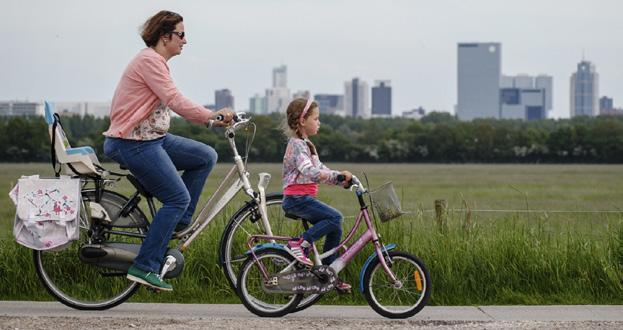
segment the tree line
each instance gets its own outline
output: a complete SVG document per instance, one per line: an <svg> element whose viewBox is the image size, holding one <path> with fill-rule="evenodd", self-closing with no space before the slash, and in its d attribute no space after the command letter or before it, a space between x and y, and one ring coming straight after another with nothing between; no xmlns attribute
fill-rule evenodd
<svg viewBox="0 0 623 330"><path fill-rule="evenodd" d="M311 140L317 145L320 158L326 162L351 162L504 163L623 163L623 118L606 116L534 121L479 119L468 122L457 121L451 114L433 112L419 120L399 118L386 118L364 119L322 115L320 133ZM47 125L42 117L0 117L0 162L42 162L50 160L50 142ZM286 144L286 138L280 130L283 116L279 114L254 115L253 120L257 128L253 143L249 150L249 162L281 162ZM72 146L93 146L101 161L111 161L103 155L102 148L104 140L102 133L109 125L109 118L61 116L64 129ZM181 118L172 118L170 132L206 143L217 150L220 160L232 156L227 140L223 136L223 129L211 129L191 123ZM245 150L245 142L252 137L242 130L238 134L239 152Z"/></svg>

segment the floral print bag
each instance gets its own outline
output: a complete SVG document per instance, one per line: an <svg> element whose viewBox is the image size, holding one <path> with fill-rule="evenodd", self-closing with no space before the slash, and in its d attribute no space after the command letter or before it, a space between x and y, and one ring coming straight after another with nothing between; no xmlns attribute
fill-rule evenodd
<svg viewBox="0 0 623 330"><path fill-rule="evenodd" d="M16 213L13 231L16 241L20 244L29 248L39 250L62 249L79 237L79 218L81 201L80 186L80 179L63 176L59 178L41 179L37 174L33 176L23 176L18 180L18 184L13 188L9 194L16 206Z"/></svg>

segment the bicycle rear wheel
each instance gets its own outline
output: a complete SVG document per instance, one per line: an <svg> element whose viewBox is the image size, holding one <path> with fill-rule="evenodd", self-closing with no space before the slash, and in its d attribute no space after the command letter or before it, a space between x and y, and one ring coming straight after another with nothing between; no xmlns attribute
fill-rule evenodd
<svg viewBox="0 0 623 330"><path fill-rule="evenodd" d="M237 293L243 303L248 310L257 315L263 317L277 317L282 316L288 313L299 304L302 298L303 294L285 293L271 293L264 290L264 282L266 279L262 274L259 264L260 262L268 273L269 276L289 269L295 263L295 259L290 254L283 250L277 249L266 249L256 254L257 260L250 256L241 266L238 278L238 288Z"/></svg>
<svg viewBox="0 0 623 330"><path fill-rule="evenodd" d="M94 216L91 223L83 213L80 218L80 238L61 251L33 251L33 259L37 274L42 283L49 293L62 303L70 307L82 310L104 310L115 306L127 300L138 288L138 284L126 279L126 272L118 270L108 269L85 263L79 259L79 249L85 244L112 242L135 244L141 244L143 237L134 237L120 234L121 231L138 235L143 234L147 231L148 221L140 209L136 208L126 217L119 216L120 211L127 202L127 198L112 191L104 190L99 204L106 212L112 221L110 223ZM82 192L84 203L95 203L95 190L86 190Z"/></svg>
<svg viewBox="0 0 623 330"><path fill-rule="evenodd" d="M378 258L375 258L368 267L363 279L364 287L364 296L371 307L378 313L383 316L390 318L405 318L413 316L421 310L427 303L430 297L431 283L429 272L421 260L407 253L396 251L392 251L388 253L391 261L391 270L399 281L394 284L388 276Z"/></svg>
<svg viewBox="0 0 623 330"><path fill-rule="evenodd" d="M259 207L254 203L249 203L236 212L229 221L227 226L221 239L219 255L221 264L226 277L232 288L235 292L237 288L237 279L241 266L246 260L248 256L246 253L248 250L247 241L251 235L267 234L263 227L260 218ZM304 228L301 221L294 220L286 217L282 207L282 201L283 195L280 193L273 193L267 195L266 199L267 211L269 221L273 235L293 237L297 236L304 232ZM299 305L290 312L298 312L316 303L322 296L317 294L305 295ZM282 244L285 242L276 242Z"/></svg>

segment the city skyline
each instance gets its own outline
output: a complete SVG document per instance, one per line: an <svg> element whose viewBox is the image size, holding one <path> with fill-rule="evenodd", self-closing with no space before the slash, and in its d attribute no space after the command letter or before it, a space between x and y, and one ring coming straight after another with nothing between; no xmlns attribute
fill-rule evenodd
<svg viewBox="0 0 623 330"><path fill-rule="evenodd" d="M456 44L466 42L499 42L503 45L502 75L551 75L554 81L553 106L550 117L569 118L569 79L582 58L595 64L600 75L600 96L612 97L617 108L623 98L623 67L620 63L623 52L623 42L611 37L623 24L619 17L623 3L611 0L605 0L590 4L590 11L582 1L526 1L517 6L483 0L466 3L458 0L437 2L413 1L372 2L366 1L330 1L296 2L276 0L262 1L213 1L209 3L194 1L173 4L165 1L96 3L62 0L51 3L46 2L9 0L5 5L6 18L0 24L5 34L6 51L2 53L2 81L0 85L0 100L109 101L123 70L132 57L144 46L138 35L138 29L145 19L160 9L174 10L183 15L188 39L182 55L169 61L173 78L183 94L202 104L214 103L215 90L229 89L237 100L237 106L244 109L254 94L263 94L271 85L271 69L283 64L288 66L288 87L293 91L306 90L313 94L343 94L344 82L358 77L363 81L390 80L392 85L392 106L394 115L422 106L429 111L438 110L453 112L457 103Z"/></svg>

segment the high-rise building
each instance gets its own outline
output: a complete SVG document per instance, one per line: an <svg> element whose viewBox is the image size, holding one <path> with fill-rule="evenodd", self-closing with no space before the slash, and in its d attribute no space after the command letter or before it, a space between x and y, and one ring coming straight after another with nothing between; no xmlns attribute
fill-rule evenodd
<svg viewBox="0 0 623 330"><path fill-rule="evenodd" d="M475 118L489 117L500 118L500 93L501 71L501 43L458 43L458 80L457 115L460 120L471 120Z"/></svg>
<svg viewBox="0 0 623 330"><path fill-rule="evenodd" d="M343 105L344 101L344 95L326 94L314 94L314 100L318 103L320 113L323 114L344 115Z"/></svg>
<svg viewBox="0 0 623 330"><path fill-rule="evenodd" d="M551 76L541 75L534 77L524 74L516 76L502 76L500 92L500 118L507 119L521 119L528 120L545 119L552 108L551 94L552 94L553 81Z"/></svg>
<svg viewBox="0 0 623 330"><path fill-rule="evenodd" d="M571 117L580 116L594 116L598 115L599 76L595 69L595 67L590 61L582 60L577 66L577 71L573 73L570 79L570 105L571 103L570 111Z"/></svg>
<svg viewBox="0 0 623 330"><path fill-rule="evenodd" d="M218 111L219 110L223 108L227 108L234 109L234 98L230 90L228 89L223 89L221 90L216 90L215 93L215 107Z"/></svg>
<svg viewBox="0 0 623 330"><path fill-rule="evenodd" d="M517 88L534 88L535 82L533 81L535 81L534 77L527 74L520 74L518 75L513 77L514 83L514 87Z"/></svg>
<svg viewBox="0 0 623 330"><path fill-rule="evenodd" d="M267 113L280 112L285 112L288 105L291 100L290 90L287 86L287 67L283 65L273 69L272 75L273 85L272 87L266 90L265 98L266 100L266 109Z"/></svg>
<svg viewBox="0 0 623 330"><path fill-rule="evenodd" d="M392 116L392 90L389 80L379 80L375 82L375 85L372 89L372 116Z"/></svg>
<svg viewBox="0 0 623 330"><path fill-rule="evenodd" d="M261 114L265 114L267 113L266 104L266 97L261 96L257 93L252 97L250 99L249 111L252 113Z"/></svg>
<svg viewBox="0 0 623 330"><path fill-rule="evenodd" d="M350 81L345 82L344 105L345 115L355 117L370 118L369 97L368 84L358 78L354 78Z"/></svg>
<svg viewBox="0 0 623 330"><path fill-rule="evenodd" d="M545 109L550 112L553 108L553 77L548 75L540 75L536 76L535 81L535 88L539 89L543 89L545 92Z"/></svg>
<svg viewBox="0 0 623 330"><path fill-rule="evenodd" d="M273 83L272 87L287 87L287 68L285 65L281 65L281 66L274 68L272 77Z"/></svg>
<svg viewBox="0 0 623 330"><path fill-rule="evenodd" d="M600 113L602 113L608 110L610 110L614 109L614 105L613 98L610 98L606 96L604 96L599 99L599 107Z"/></svg>

